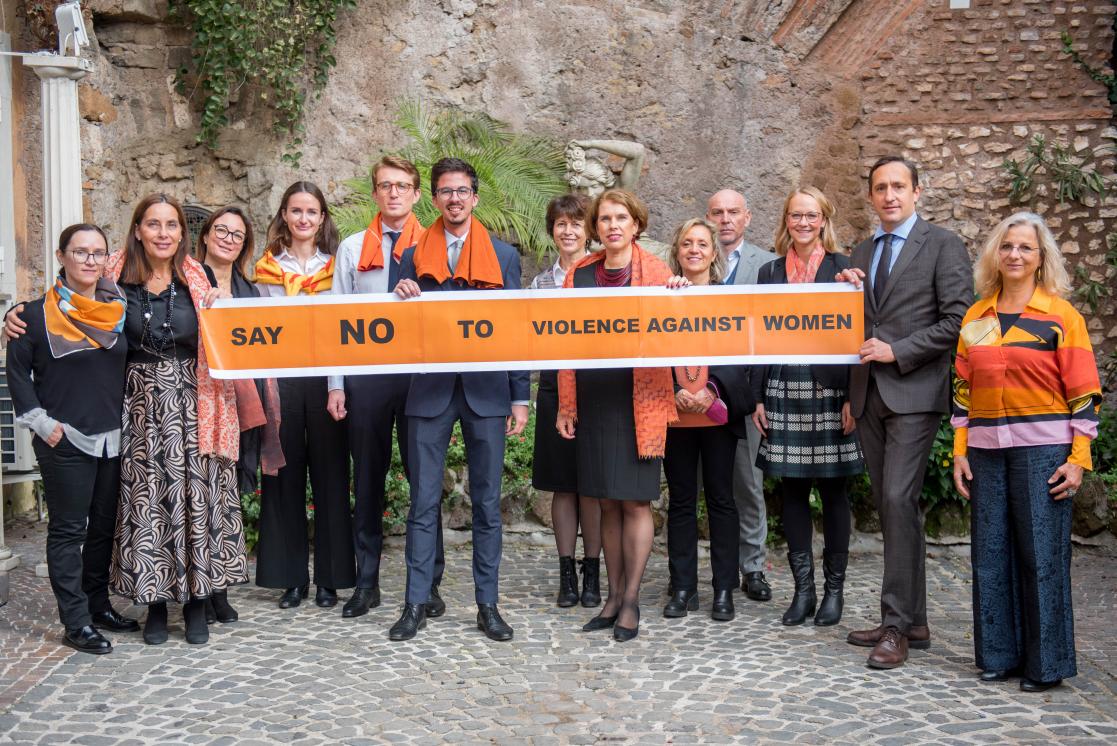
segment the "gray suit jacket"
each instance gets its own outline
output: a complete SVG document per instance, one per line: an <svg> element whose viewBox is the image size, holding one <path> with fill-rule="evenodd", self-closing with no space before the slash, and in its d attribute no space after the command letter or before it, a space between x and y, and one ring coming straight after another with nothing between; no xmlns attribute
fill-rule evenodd
<svg viewBox="0 0 1117 746"><path fill-rule="evenodd" d="M961 238L954 233L918 218L891 272L879 308L875 301L872 287L871 266L875 245L873 238L864 240L852 252L851 265L865 271L864 293L865 335L891 344L896 361L888 364L875 363L852 366L850 382L851 413L856 417L862 416L871 376L887 408L899 414L949 412L951 354L956 346L962 318L974 300L973 280L969 256Z"/></svg>
<svg viewBox="0 0 1117 746"><path fill-rule="evenodd" d="M774 252L765 250L744 240L741 249L741 254L733 285L739 285L756 284L760 267L777 258Z"/></svg>

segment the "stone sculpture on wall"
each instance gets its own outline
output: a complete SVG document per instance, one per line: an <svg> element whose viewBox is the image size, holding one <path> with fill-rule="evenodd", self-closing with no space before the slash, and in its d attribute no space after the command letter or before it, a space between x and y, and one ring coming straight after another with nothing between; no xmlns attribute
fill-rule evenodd
<svg viewBox="0 0 1117 746"><path fill-rule="evenodd" d="M565 150L567 165L566 179L572 190L593 198L609 188L615 187L634 190L642 171L645 153L644 145L636 142L620 140L571 140ZM625 160L619 174L615 173L603 158L587 156L586 150L596 150Z"/></svg>

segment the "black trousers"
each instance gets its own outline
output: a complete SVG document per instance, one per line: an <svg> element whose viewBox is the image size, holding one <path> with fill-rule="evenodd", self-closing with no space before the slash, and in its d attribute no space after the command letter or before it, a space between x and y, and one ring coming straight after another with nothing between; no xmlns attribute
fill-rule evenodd
<svg viewBox="0 0 1117 746"><path fill-rule="evenodd" d="M668 428L664 462L664 471L669 490L668 535L669 569L673 587L677 590L697 590L698 543L697 511L698 473L700 461L711 536L711 564L714 591L730 590L738 585L738 513L733 494L733 467L738 439L726 426Z"/></svg>
<svg viewBox="0 0 1117 746"><path fill-rule="evenodd" d="M60 621L68 629L77 629L91 624L91 614L111 610L108 587L109 571L119 496L120 458L93 457L75 448L65 437L53 448L36 436L33 443L41 472L45 499L49 512L46 556L51 586L58 604Z"/></svg>
<svg viewBox="0 0 1117 746"><path fill-rule="evenodd" d="M353 530L357 569L356 584L357 588L374 588L379 586L379 573L383 542L383 517L385 509L386 479L391 466L392 434L394 425L405 474L409 478L407 432L407 418L404 414L411 374L386 374L382 375L347 376L345 380L346 402L349 444L353 467L353 486L355 501L353 509ZM440 518L439 523L434 584L441 582L445 564Z"/></svg>
<svg viewBox="0 0 1117 746"><path fill-rule="evenodd" d="M327 411L327 383L324 377L278 379L281 415L280 438L287 465L275 476L262 477L256 585L271 588L292 588L309 583L308 563L307 476L309 472L314 514L314 581L317 586L337 589L353 587L356 579L349 497L349 457L345 422L335 422Z"/></svg>

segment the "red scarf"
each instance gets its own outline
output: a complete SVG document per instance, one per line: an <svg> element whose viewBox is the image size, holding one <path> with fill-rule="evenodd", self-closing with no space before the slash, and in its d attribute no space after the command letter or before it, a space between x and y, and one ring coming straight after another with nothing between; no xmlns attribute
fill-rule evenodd
<svg viewBox="0 0 1117 746"><path fill-rule="evenodd" d="M786 271L789 284L809 283L814 282L818 269L826 254L824 247L819 243L814 248L806 263L804 264L794 247L789 248L786 258Z"/></svg>
<svg viewBox="0 0 1117 746"><path fill-rule="evenodd" d="M470 229L460 252L453 279L479 289L498 289L503 287L503 275L489 233L476 217L471 217ZM439 217L426 231L419 240L414 253L415 270L418 277L428 277L440 284L451 277L448 265L448 255L443 218Z"/></svg>
<svg viewBox="0 0 1117 746"><path fill-rule="evenodd" d="M369 224L364 237L358 267L358 271L366 271L383 269L382 239L383 235L383 218L382 213L378 213ZM423 235L424 229L413 213L409 213L402 228L398 239L392 247L392 255L398 263L404 249L417 245Z"/></svg>

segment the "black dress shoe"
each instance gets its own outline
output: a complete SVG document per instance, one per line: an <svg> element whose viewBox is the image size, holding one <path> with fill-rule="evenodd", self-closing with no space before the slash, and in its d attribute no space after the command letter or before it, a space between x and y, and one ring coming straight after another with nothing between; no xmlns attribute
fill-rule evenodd
<svg viewBox="0 0 1117 746"><path fill-rule="evenodd" d="M330 608L336 606L338 601L338 597L335 589L318 586L316 590L315 602L318 607L323 608Z"/></svg>
<svg viewBox="0 0 1117 746"><path fill-rule="evenodd" d="M288 588L281 597L278 604L279 608L285 609L298 607L303 599L307 597L309 589L307 584L305 586Z"/></svg>
<svg viewBox="0 0 1117 746"><path fill-rule="evenodd" d="M381 602L379 588L356 588L351 598L343 605L342 618L353 618L363 616L372 608L378 607Z"/></svg>
<svg viewBox="0 0 1117 746"><path fill-rule="evenodd" d="M426 604L426 616L430 618L438 618L445 614L446 610L446 604L440 595L438 586L432 586L429 598Z"/></svg>
<svg viewBox="0 0 1117 746"><path fill-rule="evenodd" d="M496 604L478 604L477 625L479 630L483 631L488 638L495 641L507 641L513 638L513 629L503 620L498 611Z"/></svg>
<svg viewBox="0 0 1117 746"><path fill-rule="evenodd" d="M617 618L617 613L610 616L599 614L592 618L582 627L582 631L587 632L613 628Z"/></svg>
<svg viewBox="0 0 1117 746"><path fill-rule="evenodd" d="M711 610L711 619L718 621L729 621L733 619L735 615L733 599L733 590L728 590L716 591Z"/></svg>
<svg viewBox="0 0 1117 746"><path fill-rule="evenodd" d="M1025 678L1020 681L1020 691L1035 693L1043 692L1061 685L1063 679L1058 679L1048 682L1040 682Z"/></svg>
<svg viewBox="0 0 1117 746"><path fill-rule="evenodd" d="M135 620L120 614L110 608L109 610L92 614L92 625L98 629L116 632L136 632L140 631L140 624Z"/></svg>
<svg viewBox="0 0 1117 746"><path fill-rule="evenodd" d="M663 609L663 616L669 618L677 618L686 617L689 611L696 611L699 607L699 600L696 590L676 590Z"/></svg>
<svg viewBox="0 0 1117 746"><path fill-rule="evenodd" d="M638 636L639 629L640 610L638 604L635 608L636 616L636 626L631 628L625 627L619 624L614 624L613 629L613 636L615 641L620 642L626 642L631 640Z"/></svg>
<svg viewBox="0 0 1117 746"><path fill-rule="evenodd" d="M771 600L771 589L762 572L758 571L745 574L742 584L742 589L750 600L766 602Z"/></svg>
<svg viewBox="0 0 1117 746"><path fill-rule="evenodd" d="M80 652L100 655L112 652L112 647L110 642L98 632L94 626L88 625L77 629L71 630L67 629L64 634L63 639L64 644Z"/></svg>
<svg viewBox="0 0 1117 746"><path fill-rule="evenodd" d="M404 605L401 616L389 630L389 639L393 641L402 641L414 638L419 630L426 626L426 604L408 604Z"/></svg>
<svg viewBox="0 0 1117 746"><path fill-rule="evenodd" d="M982 671L979 677L982 682L998 682L1005 681L1014 676L1019 676L1022 672L1018 669L1001 670L992 669Z"/></svg>

